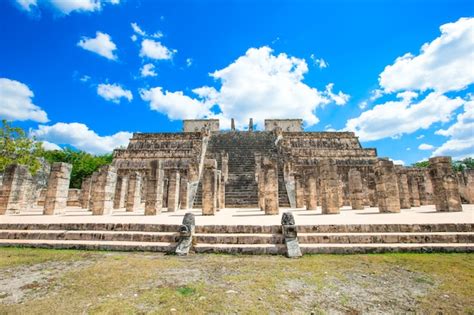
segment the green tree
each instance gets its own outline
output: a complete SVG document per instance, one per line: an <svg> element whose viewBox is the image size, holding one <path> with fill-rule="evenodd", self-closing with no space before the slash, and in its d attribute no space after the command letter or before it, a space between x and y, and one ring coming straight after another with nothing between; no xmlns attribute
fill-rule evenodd
<svg viewBox="0 0 474 315"><path fill-rule="evenodd" d="M462 171L466 169L474 169L474 158L469 157L462 160L460 160L452 161L452 166L454 171ZM430 167L429 166L429 161L423 161L412 164L413 167L424 168Z"/></svg>
<svg viewBox="0 0 474 315"><path fill-rule="evenodd" d="M0 129L0 172L4 171L6 166L13 163L16 163L28 166L31 173L35 174L41 166L41 163L39 159L43 154L42 144L27 136L25 131L21 128L12 126L10 121L2 120L2 125Z"/></svg>
<svg viewBox="0 0 474 315"><path fill-rule="evenodd" d="M82 180L86 177L89 176L101 166L112 163L112 154L107 154L96 156L90 154L83 151L77 151L69 148L63 150L45 151L43 156L49 163L58 162L63 162L72 164L71 180L70 187L73 188L81 188Z"/></svg>
<svg viewBox="0 0 474 315"><path fill-rule="evenodd" d="M425 168L429 167L429 161L420 161L422 162L417 162L411 165L414 167L421 168Z"/></svg>

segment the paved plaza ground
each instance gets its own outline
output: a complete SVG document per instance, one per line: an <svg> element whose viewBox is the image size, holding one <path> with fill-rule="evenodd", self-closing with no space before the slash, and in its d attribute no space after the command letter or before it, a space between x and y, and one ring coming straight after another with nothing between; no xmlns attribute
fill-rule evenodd
<svg viewBox="0 0 474 315"><path fill-rule="evenodd" d="M181 224L184 214L190 211L196 215L196 225L281 225L281 214L286 211L293 212L297 225L358 224L417 224L452 223L474 223L474 204L464 204L462 212L436 212L434 206L430 205L407 209L402 209L400 213L379 213L378 208L366 208L362 210L353 210L349 207L342 208L340 214L326 215L321 214L321 208L311 211L303 209L280 209L280 215L266 215L258 209L238 209L234 208L224 209L218 212L213 216L202 216L200 209L180 210L176 212L164 212L155 216L144 216L143 211L127 212L123 209L114 210L112 214L99 216L93 216L88 210L77 207L67 207L63 215L42 215L42 207L34 208L17 215L6 215L0 216L0 223L133 223L176 224Z"/></svg>

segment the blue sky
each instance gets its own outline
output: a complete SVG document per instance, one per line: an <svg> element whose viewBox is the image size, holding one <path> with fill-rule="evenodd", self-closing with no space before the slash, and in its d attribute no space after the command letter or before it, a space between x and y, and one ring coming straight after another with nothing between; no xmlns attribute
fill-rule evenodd
<svg viewBox="0 0 474 315"><path fill-rule="evenodd" d="M230 118L236 118L239 129L244 127L251 116L260 128L264 118L303 118L307 131L342 130L356 131L364 147L377 147L379 156L386 156L407 165L435 155L449 155L460 158L473 155L474 99L472 95L474 79L474 4L470 1L244 1L5 0L0 2L0 117L12 120L52 148L69 146L95 153L103 153L126 144L132 132L180 132L182 118L220 118L222 128L228 127Z"/></svg>

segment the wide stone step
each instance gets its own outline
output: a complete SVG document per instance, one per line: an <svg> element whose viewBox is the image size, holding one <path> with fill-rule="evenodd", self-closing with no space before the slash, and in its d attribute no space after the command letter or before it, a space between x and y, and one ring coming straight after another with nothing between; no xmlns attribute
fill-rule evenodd
<svg viewBox="0 0 474 315"><path fill-rule="evenodd" d="M41 240L76 240L99 241L124 241L147 242L177 242L179 238L178 232L149 232L129 231L125 232L111 231L78 231L56 230L51 231L47 230L0 230L0 239L18 239Z"/></svg>
<svg viewBox="0 0 474 315"><path fill-rule="evenodd" d="M73 240L18 240L0 239L0 247L30 247L34 248L57 249L95 250L127 251L140 251L163 252L173 252L177 245L176 243L156 242L127 242L105 241L95 241Z"/></svg>

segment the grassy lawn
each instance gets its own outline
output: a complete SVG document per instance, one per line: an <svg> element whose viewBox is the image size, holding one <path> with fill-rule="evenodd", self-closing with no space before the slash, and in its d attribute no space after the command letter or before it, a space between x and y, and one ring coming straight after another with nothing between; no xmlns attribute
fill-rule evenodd
<svg viewBox="0 0 474 315"><path fill-rule="evenodd" d="M278 256L193 255L188 257L180 257L149 253L96 252L81 251L2 248L0 254L0 314L84 314L153 313L164 314L240 313L244 314L269 313L315 314L324 313L349 313L354 314L371 312L392 313L474 313L474 254L391 254L369 255L315 255L293 260Z"/></svg>

